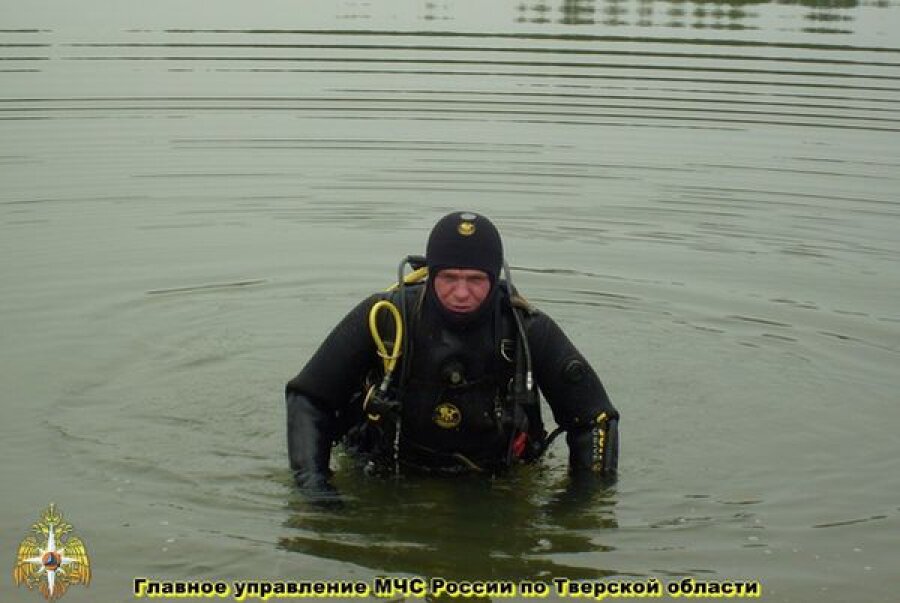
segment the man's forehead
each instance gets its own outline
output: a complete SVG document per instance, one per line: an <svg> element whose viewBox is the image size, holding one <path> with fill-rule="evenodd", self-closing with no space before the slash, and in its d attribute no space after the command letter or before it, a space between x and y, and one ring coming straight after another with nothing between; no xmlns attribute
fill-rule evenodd
<svg viewBox="0 0 900 603"><path fill-rule="evenodd" d="M471 277L478 276L487 278L488 274L484 271L476 269L464 268L454 268L442 268L436 275L440 275L462 277Z"/></svg>

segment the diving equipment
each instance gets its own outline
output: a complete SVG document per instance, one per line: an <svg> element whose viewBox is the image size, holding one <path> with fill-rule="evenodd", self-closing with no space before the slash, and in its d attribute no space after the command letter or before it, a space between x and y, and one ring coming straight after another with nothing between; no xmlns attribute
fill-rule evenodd
<svg viewBox="0 0 900 603"><path fill-rule="evenodd" d="M587 474L598 474L607 477L614 477L617 471L618 459L618 420L609 416L604 412L598 415L589 425L576 429L570 429L567 434L567 441L569 448L569 468L573 476L583 476Z"/></svg>
<svg viewBox="0 0 900 603"><path fill-rule="evenodd" d="M496 227L484 216L471 212L453 212L440 219L432 229L427 243L425 260L431 276L427 283L426 303L430 304L451 328L466 329L474 328L489 317L498 293L498 282L503 262L503 249L500 235ZM434 277L443 269L468 269L483 271L490 280L491 288L485 300L474 311L460 314L447 309L439 300L434 287Z"/></svg>
<svg viewBox="0 0 900 603"><path fill-rule="evenodd" d="M340 440L352 456L393 474L403 467L446 473L477 471L495 474L514 464L538 459L556 437L566 431L573 474L616 473L618 415L593 369L551 317L531 307L512 286L509 267L503 260L499 234L486 218L463 212L444 217L429 238L428 256L407 256L399 264L396 284L387 291L369 296L355 307L333 329L299 373L287 385L289 450L296 481L303 487L318 488L327 484L330 445ZM443 268L478 269L491 276L491 290L476 311L450 317L435 293L432 276ZM538 385L559 427L548 438L542 420Z"/></svg>
<svg viewBox="0 0 900 603"><path fill-rule="evenodd" d="M523 316L526 306L519 297L514 308L509 283L500 281L484 317L493 316L495 320L482 320L462 330L448 324L432 304L421 302L431 291L402 271L406 264L416 265L405 259L390 297L374 303L369 314L370 329L384 372L369 377L369 392L362 401L368 423L347 433L351 448L358 452L381 451L366 457L383 465L392 457L395 471L399 469L396 459L413 468L451 472L466 470L498 472L516 462L534 460L542 453L545 434L540 416L539 401L530 368L531 358ZM399 371L388 366L397 364L397 347L403 348ZM384 342L393 334L392 353ZM381 445L372 445L377 435L381 438ZM387 414L375 411L386 407Z"/></svg>

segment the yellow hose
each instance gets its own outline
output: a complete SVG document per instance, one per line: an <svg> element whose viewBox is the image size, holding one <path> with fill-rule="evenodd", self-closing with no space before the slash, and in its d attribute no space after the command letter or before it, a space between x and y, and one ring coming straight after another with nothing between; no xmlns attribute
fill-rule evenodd
<svg viewBox="0 0 900 603"><path fill-rule="evenodd" d="M380 387L373 385L368 391L363 403L363 408L365 411L377 388L383 396L387 391L392 374L401 355L404 332L403 319L396 305L387 300L381 300L373 305L368 315L370 332L384 367L384 375ZM393 318L395 326L395 335L392 349L389 354L378 327L378 314L384 309L388 310ZM403 277L403 284L412 284L417 283L427 278L428 272L427 267L422 267L408 274ZM379 414L368 413L368 417L373 421L377 421L381 418ZM396 283L387 290L394 291L399 290L400 283Z"/></svg>
<svg viewBox="0 0 900 603"><path fill-rule="evenodd" d="M403 322L398 308L392 303L386 300L381 300L373 305L369 313L369 327L379 355L382 359L386 376L392 373L401 354L403 337ZM395 326L395 334L392 351L389 354L378 327L377 320L379 312L386 308L391 314L394 320Z"/></svg>
<svg viewBox="0 0 900 603"><path fill-rule="evenodd" d="M386 392L393 371L401 354L403 337L403 322L399 310L391 301L381 300L373 305L369 313L369 326L372 337L377 349L378 354L382 359L385 373L380 388L374 385L368 391L363 404L363 409L366 409L376 390L380 389L382 394ZM395 327L395 336L392 350L389 354L378 327L377 320L379 312L385 309L388 310L394 319ZM370 420L378 422L381 418L379 414L367 413Z"/></svg>

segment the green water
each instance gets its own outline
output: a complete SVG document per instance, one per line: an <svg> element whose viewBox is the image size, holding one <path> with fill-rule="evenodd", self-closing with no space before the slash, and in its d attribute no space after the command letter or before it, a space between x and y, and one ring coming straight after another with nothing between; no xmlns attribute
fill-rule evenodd
<svg viewBox="0 0 900 603"><path fill-rule="evenodd" d="M760 580L766 601L895 601L900 499L898 364L900 357L900 175L900 6L895 2L696 3L647 1L571 2L89 2L5 2L0 8L0 470L0 567L12 568L18 543L49 502L56 502L87 544L95 570L90 589L72 588L63 601L130 601L132 578L223 580L370 580L379 575L483 580L632 579ZM282 389L338 319L361 298L392 281L400 256L420 252L435 219L456 208L485 212L499 225L518 287L559 322L595 366L622 415L621 477L616 487L592 493L568 493L561 441L542 464L498 481L364 480L336 458L337 483L350 500L342 512L309 508L293 493L287 468ZM14 587L8 571L0 580L0 600L35 601L39 594Z"/></svg>

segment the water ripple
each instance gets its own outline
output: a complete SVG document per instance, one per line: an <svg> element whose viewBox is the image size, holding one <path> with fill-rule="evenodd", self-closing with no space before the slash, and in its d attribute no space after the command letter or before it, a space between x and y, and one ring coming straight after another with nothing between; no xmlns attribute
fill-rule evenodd
<svg viewBox="0 0 900 603"><path fill-rule="evenodd" d="M717 39L568 34L359 30L173 28L162 30L129 30L130 40L63 41L52 45L43 39L0 41L0 61L16 63L12 70L35 70L26 64L35 61L72 64L103 62L144 65L138 70L153 70L158 62L166 73L182 73L206 80L212 73L267 77L273 81L305 73L328 78L318 93L284 96L269 94L246 95L132 96L96 95L0 99L0 120L77 118L82 112L100 118L129 113L187 116L224 111L272 112L285 111L312 118L442 120L607 126L613 124L673 128L741 129L761 125L895 132L900 128L900 62L900 49L888 47ZM402 84L371 89L347 84L359 78L379 75ZM513 78L489 89L457 83L483 78ZM543 80L558 89L550 92L516 89L532 80ZM53 47L53 56L18 55L20 51ZM596 93L566 89L573 85L598 89ZM430 87L408 86L428 76ZM109 67L126 77L131 67Z"/></svg>

